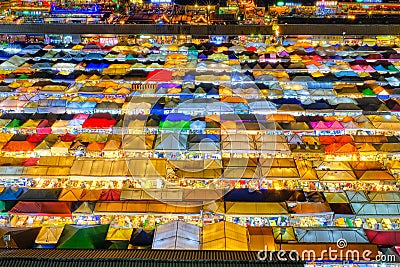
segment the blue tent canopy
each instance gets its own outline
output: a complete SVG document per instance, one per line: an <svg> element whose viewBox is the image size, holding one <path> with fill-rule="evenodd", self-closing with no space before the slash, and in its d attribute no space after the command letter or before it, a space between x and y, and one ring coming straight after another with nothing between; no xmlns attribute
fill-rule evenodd
<svg viewBox="0 0 400 267"><path fill-rule="evenodd" d="M276 202L295 201L302 202L306 201L306 196L302 190L275 190L273 189L269 190L249 191L249 189L242 188L244 189L234 189L232 190L224 196L224 200L230 202L228 201L247 202Z"/></svg>
<svg viewBox="0 0 400 267"><path fill-rule="evenodd" d="M195 80L195 76L188 74L186 74L183 78L183 82L194 82Z"/></svg>
<svg viewBox="0 0 400 267"><path fill-rule="evenodd" d="M89 71L96 70L100 71L106 68L108 68L109 64L105 63L97 63L91 62L86 66L86 70Z"/></svg>
<svg viewBox="0 0 400 267"><path fill-rule="evenodd" d="M312 47L307 47L305 50L306 53L310 53L315 52L315 49Z"/></svg>
<svg viewBox="0 0 400 267"><path fill-rule="evenodd" d="M171 114L165 115L162 117L162 121L169 121L173 122L184 121L190 121L192 116L180 113L173 113Z"/></svg>
<svg viewBox="0 0 400 267"><path fill-rule="evenodd" d="M156 115L163 115L164 113L164 109L163 105L159 104L161 103L156 103L151 109L150 113Z"/></svg>
<svg viewBox="0 0 400 267"><path fill-rule="evenodd" d="M198 59L207 59L208 58L207 55L206 55L203 53L201 53L198 57Z"/></svg>
<svg viewBox="0 0 400 267"><path fill-rule="evenodd" d="M101 54L95 53L91 53L87 54L84 58L86 60L103 60L103 58Z"/></svg>
<svg viewBox="0 0 400 267"><path fill-rule="evenodd" d="M356 72L355 72L351 70L341 70L343 71L336 72L335 75L337 77L359 77Z"/></svg>
<svg viewBox="0 0 400 267"><path fill-rule="evenodd" d="M7 53L3 51L0 51L0 60L8 60L12 55Z"/></svg>
<svg viewBox="0 0 400 267"><path fill-rule="evenodd" d="M207 96L219 96L219 91L215 88L213 87L209 89L207 93Z"/></svg>
<svg viewBox="0 0 400 267"><path fill-rule="evenodd" d="M94 93L78 93L78 96L90 97L99 98L103 98L105 97L104 94Z"/></svg>
<svg viewBox="0 0 400 267"><path fill-rule="evenodd" d="M24 191L25 190L21 188L15 189L13 189L9 187L10 188L6 188L1 194L0 192L0 200L17 200L17 199Z"/></svg>
<svg viewBox="0 0 400 267"><path fill-rule="evenodd" d="M250 192L249 189L236 189L232 190L224 196L224 200L227 201L250 202L264 202L265 198L261 191L256 191Z"/></svg>
<svg viewBox="0 0 400 267"><path fill-rule="evenodd" d="M379 72L387 72L388 70L384 67L381 65L377 65L379 66L374 66L374 69Z"/></svg>
<svg viewBox="0 0 400 267"><path fill-rule="evenodd" d="M282 98L278 99L273 99L272 102L279 105L286 104L296 104L300 105L302 104L300 100L293 98Z"/></svg>
<svg viewBox="0 0 400 267"><path fill-rule="evenodd" d="M239 58L233 53L228 55L229 60L238 60Z"/></svg>
<svg viewBox="0 0 400 267"><path fill-rule="evenodd" d="M308 106L307 104L306 109L315 110L320 110L333 108L328 104L326 103L314 103L309 105Z"/></svg>
<svg viewBox="0 0 400 267"><path fill-rule="evenodd" d="M154 234L154 230L135 229L131 237L130 242L133 246L137 246L142 247L151 246L153 242Z"/></svg>

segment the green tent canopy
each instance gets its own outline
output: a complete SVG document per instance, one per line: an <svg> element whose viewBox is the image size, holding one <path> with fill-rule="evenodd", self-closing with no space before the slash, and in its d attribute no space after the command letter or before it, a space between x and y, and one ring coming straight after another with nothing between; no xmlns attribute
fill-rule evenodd
<svg viewBox="0 0 400 267"><path fill-rule="evenodd" d="M400 71L393 66L394 65L389 65L387 68L389 73L396 73Z"/></svg>
<svg viewBox="0 0 400 267"><path fill-rule="evenodd" d="M30 77L27 76L29 75L23 74L18 77L16 78L19 80L26 80Z"/></svg>
<svg viewBox="0 0 400 267"><path fill-rule="evenodd" d="M70 225L66 225L57 244L57 248L66 249L98 249L105 248L105 241L109 226L110 225L96 225L92 226Z"/></svg>
<svg viewBox="0 0 400 267"><path fill-rule="evenodd" d="M21 121L17 119L13 119L10 123L6 125L6 128L19 128L21 127L20 123Z"/></svg>
<svg viewBox="0 0 400 267"><path fill-rule="evenodd" d="M188 131L190 128L190 123L189 121L185 121L183 120L174 122L172 121L167 121L169 120L160 122L159 129L162 130L170 130L183 131L181 130Z"/></svg>
<svg viewBox="0 0 400 267"><path fill-rule="evenodd" d="M0 216L8 215L7 211L8 211L15 205L16 201L0 201Z"/></svg>
<svg viewBox="0 0 400 267"><path fill-rule="evenodd" d="M362 92L364 96L376 96L376 94L369 88L367 88L362 91Z"/></svg>

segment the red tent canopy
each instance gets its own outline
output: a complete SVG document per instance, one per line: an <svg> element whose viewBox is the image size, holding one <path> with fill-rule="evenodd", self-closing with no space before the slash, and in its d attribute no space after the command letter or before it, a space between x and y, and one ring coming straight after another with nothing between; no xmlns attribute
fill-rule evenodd
<svg viewBox="0 0 400 267"><path fill-rule="evenodd" d="M26 141L34 143L38 143L42 141L46 136L45 134L32 134L34 135L29 135L27 139L26 140Z"/></svg>
<svg viewBox="0 0 400 267"><path fill-rule="evenodd" d="M370 242L373 244L385 246L396 246L400 245L400 231L382 231L370 230L366 229L364 230Z"/></svg>
<svg viewBox="0 0 400 267"><path fill-rule="evenodd" d="M26 159L25 159L22 165L25 166L36 166L39 160L39 158L28 158Z"/></svg>
<svg viewBox="0 0 400 267"><path fill-rule="evenodd" d="M82 128L110 128L114 126L116 122L114 119L98 118L89 118L83 123Z"/></svg>
<svg viewBox="0 0 400 267"><path fill-rule="evenodd" d="M71 211L71 202L30 202L20 201L8 212L11 214L20 214L44 216L53 216L68 217L72 216Z"/></svg>
<svg viewBox="0 0 400 267"><path fill-rule="evenodd" d="M123 190L117 189L108 189L110 190L104 189L101 194L99 200L104 201L119 201L120 199L121 191Z"/></svg>
<svg viewBox="0 0 400 267"><path fill-rule="evenodd" d="M172 71L164 70L152 70L148 75L146 80L148 81L157 82L170 82L172 79Z"/></svg>
<svg viewBox="0 0 400 267"><path fill-rule="evenodd" d="M61 136L60 140L64 142L73 142L75 140L76 136L76 135L71 134L67 133L68 134L63 134L65 135Z"/></svg>

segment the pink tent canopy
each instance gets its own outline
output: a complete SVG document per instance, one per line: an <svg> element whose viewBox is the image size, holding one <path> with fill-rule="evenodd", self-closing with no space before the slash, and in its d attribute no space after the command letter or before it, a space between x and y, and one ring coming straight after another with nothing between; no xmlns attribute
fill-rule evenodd
<svg viewBox="0 0 400 267"><path fill-rule="evenodd" d="M364 72L364 69L359 65L354 65L350 67L356 72Z"/></svg>
<svg viewBox="0 0 400 267"><path fill-rule="evenodd" d="M48 120L44 120L37 126L36 130L37 134L51 134L52 129L51 128L52 122L51 124Z"/></svg>
<svg viewBox="0 0 400 267"><path fill-rule="evenodd" d="M337 121L329 122L317 121L319 122L310 122L310 124L314 130L344 130L344 128L341 123Z"/></svg>
<svg viewBox="0 0 400 267"><path fill-rule="evenodd" d="M376 70L372 67L370 65L367 65L362 67L364 70L364 72L373 73L371 72L376 72Z"/></svg>

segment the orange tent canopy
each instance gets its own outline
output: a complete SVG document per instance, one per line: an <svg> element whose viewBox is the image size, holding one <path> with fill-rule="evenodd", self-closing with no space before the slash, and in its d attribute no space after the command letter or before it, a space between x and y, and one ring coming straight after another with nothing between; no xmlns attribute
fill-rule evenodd
<svg viewBox="0 0 400 267"><path fill-rule="evenodd" d="M353 145L349 143L344 144L338 143L334 143L324 147L326 153L330 153L334 154L341 153L345 153L349 154L352 153L356 153L358 152L356 147Z"/></svg>
<svg viewBox="0 0 400 267"><path fill-rule="evenodd" d="M353 144L354 142L354 141L351 136L345 135L341 135L339 136L320 136L318 137L320 142L320 144L327 145L335 143L340 143L342 144L349 143Z"/></svg>
<svg viewBox="0 0 400 267"><path fill-rule="evenodd" d="M88 151L102 151L104 149L105 145L105 143L103 143L93 142L89 144L86 149Z"/></svg>
<svg viewBox="0 0 400 267"><path fill-rule="evenodd" d="M235 103L242 103L247 104L247 100L243 98L239 97L226 97L222 99L222 102Z"/></svg>
<svg viewBox="0 0 400 267"><path fill-rule="evenodd" d="M23 151L25 152L29 151L33 151L33 150L36 146L35 144L27 141L10 141L4 146L2 150L4 151L11 152L16 152Z"/></svg>

